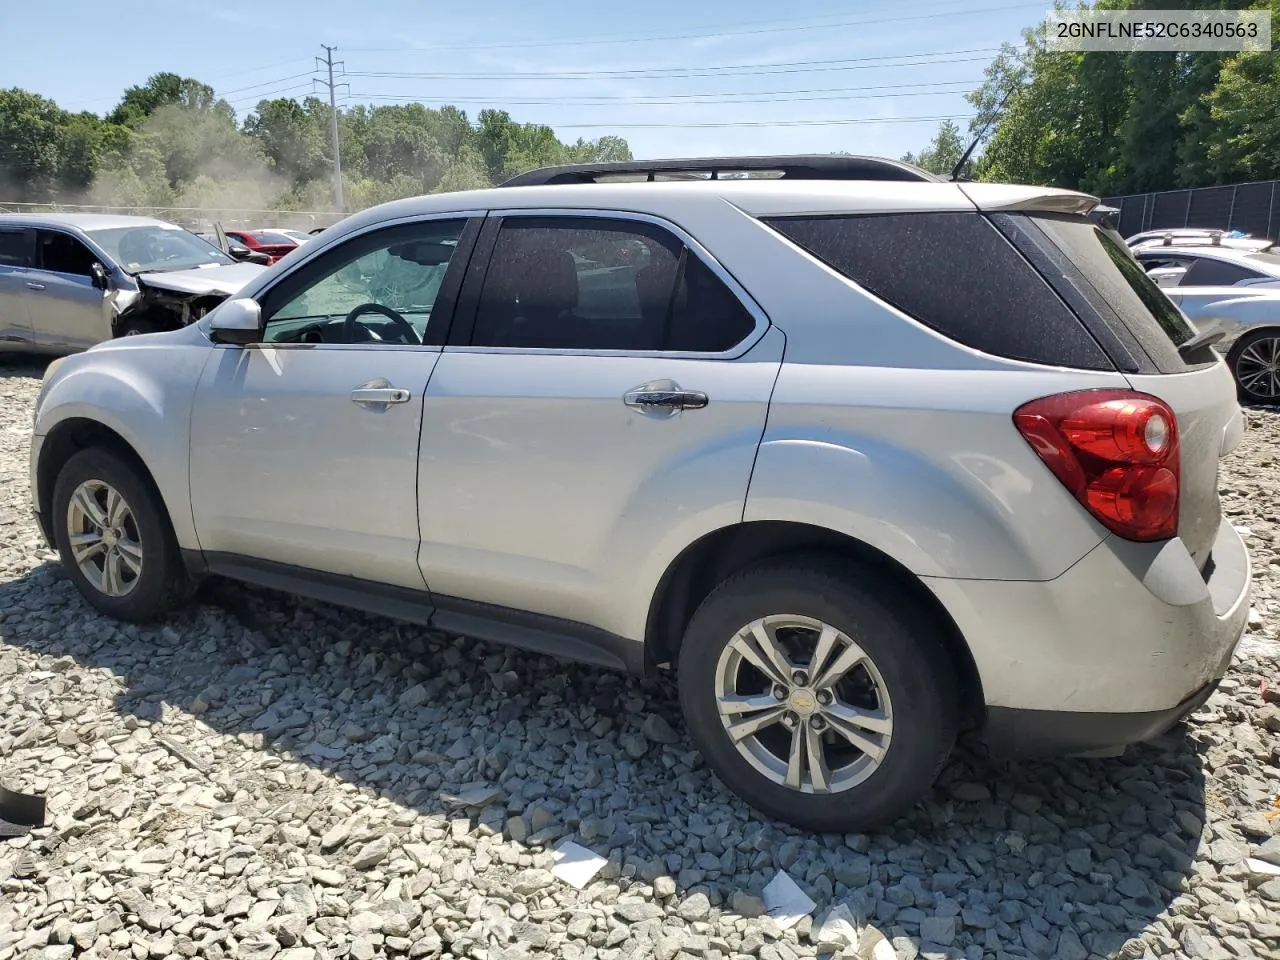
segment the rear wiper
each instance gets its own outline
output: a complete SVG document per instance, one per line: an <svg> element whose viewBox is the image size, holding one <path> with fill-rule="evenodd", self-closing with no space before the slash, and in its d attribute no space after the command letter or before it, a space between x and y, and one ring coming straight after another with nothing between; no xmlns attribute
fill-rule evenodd
<svg viewBox="0 0 1280 960"><path fill-rule="evenodd" d="M1203 348L1211 346L1221 340L1226 332L1216 327L1199 333L1190 339L1179 345L1178 350L1180 355L1184 360L1191 359L1193 355Z"/></svg>

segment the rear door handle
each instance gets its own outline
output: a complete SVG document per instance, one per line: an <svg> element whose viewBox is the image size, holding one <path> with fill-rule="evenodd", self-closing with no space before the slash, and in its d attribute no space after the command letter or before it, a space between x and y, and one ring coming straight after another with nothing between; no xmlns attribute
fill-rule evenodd
<svg viewBox="0 0 1280 960"><path fill-rule="evenodd" d="M705 392L684 389L672 381L668 380L645 384L628 391L622 399L626 405L635 409L675 411L706 408L710 400Z"/></svg>
<svg viewBox="0 0 1280 960"><path fill-rule="evenodd" d="M46 289L46 285L42 283L28 281L26 284L26 288L33 290L42 290Z"/></svg>
<svg viewBox="0 0 1280 960"><path fill-rule="evenodd" d="M409 402L411 395L407 389L390 387L361 387L351 391L351 398L353 402L360 404L374 405L397 404Z"/></svg>

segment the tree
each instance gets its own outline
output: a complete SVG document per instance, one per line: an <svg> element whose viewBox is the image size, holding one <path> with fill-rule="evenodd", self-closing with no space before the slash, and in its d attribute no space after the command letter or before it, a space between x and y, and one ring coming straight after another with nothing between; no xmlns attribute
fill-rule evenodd
<svg viewBox="0 0 1280 960"><path fill-rule="evenodd" d="M1200 103L1189 108L1184 120L1194 121L1206 113L1219 134L1207 141L1206 160L1207 172L1219 182L1241 179L1266 179L1280 177L1280 58L1274 51L1239 54L1223 64L1214 88L1204 95ZM1272 36L1280 36L1280 0L1271 0Z"/></svg>
<svg viewBox="0 0 1280 960"><path fill-rule="evenodd" d="M43 201L72 198L109 205L190 206L211 209L327 210L331 202L331 115L328 103L317 98L262 100L239 126L233 110L208 84L173 73L160 73L129 89L105 119L90 113L68 114L51 101L23 90L0 91L0 181L6 196ZM411 195L485 187L531 167L557 163L624 160L632 156L625 140L611 136L565 144L550 127L515 122L505 110L483 111L477 128L460 108L409 103L374 107L359 105L337 113L346 196L355 208Z"/></svg>
<svg viewBox="0 0 1280 960"><path fill-rule="evenodd" d="M902 157L903 161L914 164L933 173L949 176L958 164L968 145L962 137L959 127L952 120L945 120L940 125L929 145L917 155L908 153ZM972 168L972 162L968 161L960 175L967 176Z"/></svg>
<svg viewBox="0 0 1280 960"><path fill-rule="evenodd" d="M63 162L65 114L53 101L18 88L0 91L0 181L12 181L22 195L37 196L41 194L55 195Z"/></svg>
<svg viewBox="0 0 1280 960"><path fill-rule="evenodd" d="M261 101L244 122L243 132L256 141L276 172L296 185L306 181L323 177L330 163L327 115L324 120L295 100L286 98Z"/></svg>
<svg viewBox="0 0 1280 960"><path fill-rule="evenodd" d="M184 78L175 73L163 72L151 76L144 85L127 88L121 101L107 118L107 123L138 127L149 117L165 106L175 106L191 110L206 110L217 109L231 116L231 107L224 101L218 100L212 87L191 78Z"/></svg>

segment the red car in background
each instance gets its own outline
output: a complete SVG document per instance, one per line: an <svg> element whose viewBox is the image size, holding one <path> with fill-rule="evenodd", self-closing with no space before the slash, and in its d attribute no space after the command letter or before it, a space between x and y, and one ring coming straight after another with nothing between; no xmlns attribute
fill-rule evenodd
<svg viewBox="0 0 1280 960"><path fill-rule="evenodd" d="M252 250L266 254L269 258L269 264L272 264L293 250L299 245L297 241L281 230L262 229L249 231L233 230L223 230L229 240L240 243Z"/></svg>

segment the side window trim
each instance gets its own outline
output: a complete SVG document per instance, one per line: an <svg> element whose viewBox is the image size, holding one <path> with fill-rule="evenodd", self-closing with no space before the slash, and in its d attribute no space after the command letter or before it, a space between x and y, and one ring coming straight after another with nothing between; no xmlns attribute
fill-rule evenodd
<svg viewBox="0 0 1280 960"><path fill-rule="evenodd" d="M442 347L446 341L456 309L457 295L485 215L485 211L465 210L404 217L371 224L317 250L263 288L250 296L263 307L264 327L269 320L274 298L294 296L326 271L330 256L350 244L375 234L428 222L459 220L464 221L458 244L439 289L423 339L421 347ZM248 345L254 347L263 345L275 348L290 348L293 344L266 342ZM306 344L311 348L348 348L348 344ZM405 344L384 344L384 348L406 349ZM360 345L361 349L379 348L378 343Z"/></svg>
<svg viewBox="0 0 1280 960"><path fill-rule="evenodd" d="M469 270L459 303L465 305L448 343L447 350L481 353L610 356L704 359L735 359L749 352L764 335L770 324L767 314L740 282L697 240L676 224L657 216L638 212L596 208L536 208L491 209L485 225L488 236L483 236L473 256L473 269ZM752 331L735 345L721 352L616 350L478 346L471 344L483 283L490 265L498 234L505 219L522 217L549 218L590 218L639 222L655 226L670 233L701 260L724 285L750 315L754 323Z"/></svg>

